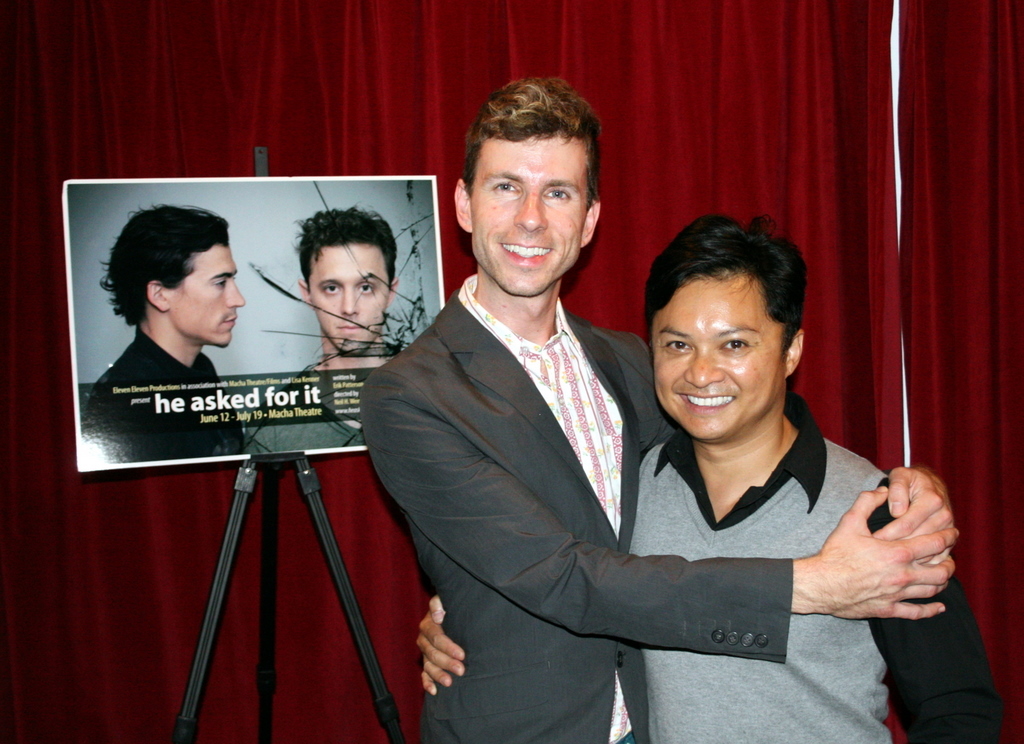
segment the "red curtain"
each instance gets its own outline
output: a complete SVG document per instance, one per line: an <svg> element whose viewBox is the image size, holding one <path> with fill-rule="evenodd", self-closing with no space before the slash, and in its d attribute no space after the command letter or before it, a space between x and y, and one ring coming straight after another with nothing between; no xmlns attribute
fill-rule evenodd
<svg viewBox="0 0 1024 744"><path fill-rule="evenodd" d="M902 252L911 449L914 460L932 464L948 478L962 535L956 553L958 568L983 631L996 680L1006 703L1004 740L1020 740L1024 722L1021 706L1023 641L1007 630L1024 609L1021 580L1009 563L1024 538L1024 526L1015 501L1024 490L1024 404L1018 393L1020 364L1013 346L1024 324L1021 287L1024 282L1024 190L1021 185L1024 156L1020 135L1024 124L1024 24L1018 4L993 0L910 0L905 7L901 120L904 179Z"/></svg>
<svg viewBox="0 0 1024 744"><path fill-rule="evenodd" d="M919 2L906 14L914 116L904 119L911 155L901 279L896 246L889 77L890 0L850 3L720 0L575 1L445 0L245 0L134 3L130 0L16 0L0 6L0 72L10 84L0 124L0 213L8 240L0 262L6 280L3 353L5 461L0 516L0 741L134 742L167 739L178 712L230 501L234 467L210 465L79 475L76 469L60 193L67 178L251 176L253 146L267 146L272 175L437 174L446 287L451 292L473 268L468 243L455 222L450 196L461 171L463 132L486 94L514 77L560 74L592 101L605 125L602 224L566 289L566 306L602 325L643 333L640 294L650 260L685 223L710 210L745 218L770 213L804 251L811 269L805 357L796 387L809 398L826 435L887 467L902 461L899 373L900 296L907 314L915 458L935 464L952 483L964 536L960 571L970 590L1011 712L1014 675L1002 627L1014 578L1004 566L1015 531L1003 499L1022 474L1010 448L1021 436L1011 408L1010 348L996 332L1011 333L1022 313L1009 294L1021 260L1009 254L1018 206L1020 36L1009 0L991 0L973 16L966 4ZM276 735L280 741L385 740L304 508L287 473L282 496ZM418 741L419 684L413 636L427 596L406 531L363 454L316 458L331 518L409 741ZM254 739L258 517L258 500L246 528L200 718L199 742ZM959 352L952 366L937 357L952 345ZM983 465L969 480L960 460Z"/></svg>

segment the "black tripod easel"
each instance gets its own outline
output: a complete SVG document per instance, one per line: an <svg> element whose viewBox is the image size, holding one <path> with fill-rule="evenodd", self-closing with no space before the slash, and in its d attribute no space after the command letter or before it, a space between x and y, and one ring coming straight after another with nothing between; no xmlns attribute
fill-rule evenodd
<svg viewBox="0 0 1024 744"><path fill-rule="evenodd" d="M259 744L270 744L272 739L273 697L276 685L275 656L276 624L278 490L280 469L284 463L294 463L300 488L307 503L311 518L369 683L378 720L385 729L391 744L403 744L404 740L399 726L397 706L386 685L368 634L322 499L318 476L302 451L253 456L239 467L234 488L234 496L180 713L176 721L172 738L173 744L191 744L195 737L199 706L208 674L213 649L247 508L254 493L259 464L269 465L272 472L264 474L261 549L260 646L257 668L257 687L259 695Z"/></svg>

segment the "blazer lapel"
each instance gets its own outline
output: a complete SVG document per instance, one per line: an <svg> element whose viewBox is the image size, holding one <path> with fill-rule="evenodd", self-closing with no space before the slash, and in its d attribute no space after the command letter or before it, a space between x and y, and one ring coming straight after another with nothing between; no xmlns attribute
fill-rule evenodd
<svg viewBox="0 0 1024 744"><path fill-rule="evenodd" d="M557 454L591 494L593 489L570 443L533 382L518 361L498 339L463 307L457 296L453 296L435 319L435 325L447 347L463 367L467 375L491 390L519 412L537 431L551 450Z"/></svg>

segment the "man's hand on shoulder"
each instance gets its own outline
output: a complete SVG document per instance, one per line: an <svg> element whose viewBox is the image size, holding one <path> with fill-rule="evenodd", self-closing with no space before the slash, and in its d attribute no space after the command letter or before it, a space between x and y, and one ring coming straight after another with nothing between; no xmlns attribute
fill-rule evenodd
<svg viewBox="0 0 1024 744"><path fill-rule="evenodd" d="M954 563L947 553L957 538L957 530L949 526L919 534L924 525L943 523L942 508L924 510L899 528L890 530L900 519L883 528L895 534L880 536L883 530L871 535L866 520L887 498L889 489L879 488L874 491L862 493L829 537L817 555L794 561L793 612L799 614L830 614L845 618L890 617L917 619L933 616L945 610L941 603L918 604L903 601L931 597L943 589L954 571ZM902 517L909 516L915 502L911 487L911 507ZM951 514L945 509L950 523Z"/></svg>
<svg viewBox="0 0 1024 744"><path fill-rule="evenodd" d="M922 465L912 468L895 468L889 476L889 509L894 521L876 532L875 536L882 539L895 540L934 533L954 526L952 509L945 484L935 471ZM951 545L944 552L933 558L933 562L940 562L948 557Z"/></svg>

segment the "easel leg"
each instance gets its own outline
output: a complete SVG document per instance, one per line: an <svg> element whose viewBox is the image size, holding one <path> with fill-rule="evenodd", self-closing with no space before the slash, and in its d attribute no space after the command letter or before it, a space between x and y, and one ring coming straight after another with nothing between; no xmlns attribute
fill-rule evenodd
<svg viewBox="0 0 1024 744"><path fill-rule="evenodd" d="M278 568L278 529L280 462L271 462L263 477L261 535L261 571L259 653L256 674L256 684L259 697L259 719L258 744L271 744L273 727L273 702L276 689L276 615Z"/></svg>
<svg viewBox="0 0 1024 744"><path fill-rule="evenodd" d="M299 485L307 502L314 526L365 672L369 682L378 719L387 732L390 744L403 744L404 740L399 724L398 710L393 697L387 687L371 642L327 514L322 501L319 479L306 458L302 457L295 460Z"/></svg>
<svg viewBox="0 0 1024 744"><path fill-rule="evenodd" d="M200 700L209 669L212 648L222 615L226 591L237 550L247 507L254 490L257 472L254 465L247 462L240 466L236 479L234 497L213 581L181 711L177 719L172 738L173 744L191 744L194 738Z"/></svg>

